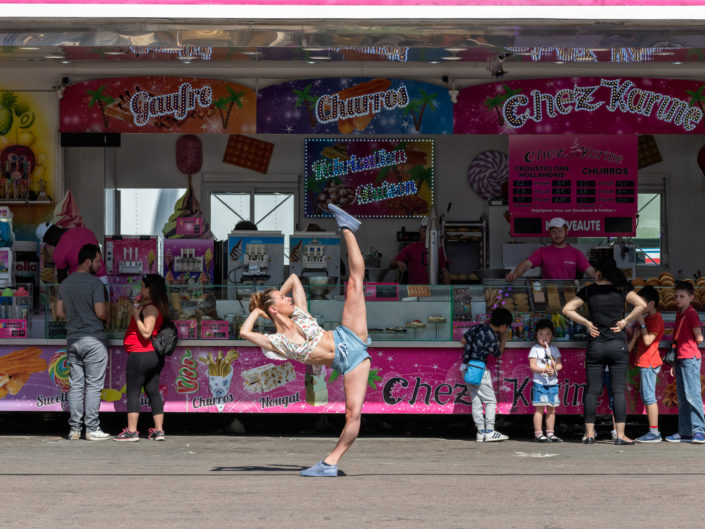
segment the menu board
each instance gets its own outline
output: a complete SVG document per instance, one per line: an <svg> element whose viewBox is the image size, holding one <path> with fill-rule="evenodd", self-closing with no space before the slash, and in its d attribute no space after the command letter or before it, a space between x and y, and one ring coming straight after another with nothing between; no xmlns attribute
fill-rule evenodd
<svg viewBox="0 0 705 529"><path fill-rule="evenodd" d="M546 236L548 221L557 216L566 219L571 236L631 236L635 235L638 200L637 173L638 169L638 137L634 135L535 135L529 136L510 136L509 141L509 206L511 221L511 236Z"/></svg>
<svg viewBox="0 0 705 529"><path fill-rule="evenodd" d="M434 167L433 160L434 139L357 139L324 138L320 139L305 139L305 217L328 217L327 204L334 203L356 217L422 217L428 214L433 200Z"/></svg>

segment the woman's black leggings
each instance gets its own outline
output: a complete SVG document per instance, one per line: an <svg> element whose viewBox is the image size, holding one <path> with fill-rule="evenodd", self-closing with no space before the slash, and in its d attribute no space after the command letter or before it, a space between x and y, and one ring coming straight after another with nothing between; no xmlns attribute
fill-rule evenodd
<svg viewBox="0 0 705 529"><path fill-rule="evenodd" d="M164 410L163 400L159 390L159 380L160 374L164 365L164 359L158 355L155 351L149 351L145 352L133 352L129 354L126 371L127 413L138 413L140 409L140 391L143 386L149 400L153 415L162 414Z"/></svg>
<svg viewBox="0 0 705 529"><path fill-rule="evenodd" d="M613 410L615 422L620 423L626 422L626 404L625 391L628 368L629 355L625 340L620 338L606 341L593 341L589 343L586 356L586 377L587 385L583 401L585 423L594 423L595 419L598 399L602 391L603 375L605 366L609 366L614 403Z"/></svg>

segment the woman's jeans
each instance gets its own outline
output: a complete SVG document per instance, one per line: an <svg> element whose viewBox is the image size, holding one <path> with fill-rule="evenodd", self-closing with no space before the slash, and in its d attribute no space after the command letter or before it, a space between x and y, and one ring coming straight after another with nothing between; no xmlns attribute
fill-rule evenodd
<svg viewBox="0 0 705 529"><path fill-rule="evenodd" d="M678 432L681 437L691 437L696 433L705 433L705 419L703 409L700 374L701 366L701 358L689 358L687 359L678 359L675 366L678 406Z"/></svg>
<svg viewBox="0 0 705 529"><path fill-rule="evenodd" d="M625 390L629 357L626 342L621 337L612 340L602 341L591 341L588 345L586 356L586 375L587 385L583 401L585 423L594 423L595 421L598 398L602 392L603 375L605 366L609 366L611 378L611 386L614 402L614 416L617 423L626 423L626 405Z"/></svg>

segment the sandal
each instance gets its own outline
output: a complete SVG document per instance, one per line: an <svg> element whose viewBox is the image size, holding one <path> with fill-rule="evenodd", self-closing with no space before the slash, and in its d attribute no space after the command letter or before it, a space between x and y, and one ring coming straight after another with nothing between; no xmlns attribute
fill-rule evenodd
<svg viewBox="0 0 705 529"><path fill-rule="evenodd" d="M552 433L546 435L547 439L551 442L563 442L563 440Z"/></svg>
<svg viewBox="0 0 705 529"><path fill-rule="evenodd" d="M541 442L545 443L547 442L551 442L549 438L546 436L542 434L534 437L534 442Z"/></svg>

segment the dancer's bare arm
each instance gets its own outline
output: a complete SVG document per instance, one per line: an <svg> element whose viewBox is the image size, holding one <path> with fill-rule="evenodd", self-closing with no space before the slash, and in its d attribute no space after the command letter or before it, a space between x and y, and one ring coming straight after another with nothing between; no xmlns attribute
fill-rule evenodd
<svg viewBox="0 0 705 529"><path fill-rule="evenodd" d="M291 274L284 283L280 289L281 292L286 295L290 292L294 305L303 310L307 310L307 302L304 288L299 278L296 274Z"/></svg>
<svg viewBox="0 0 705 529"><path fill-rule="evenodd" d="M260 316L267 317L263 309L257 308L251 312L243 324L240 330L240 337L249 341L255 345L268 349L274 349L269 339L261 333L252 330L256 321Z"/></svg>

